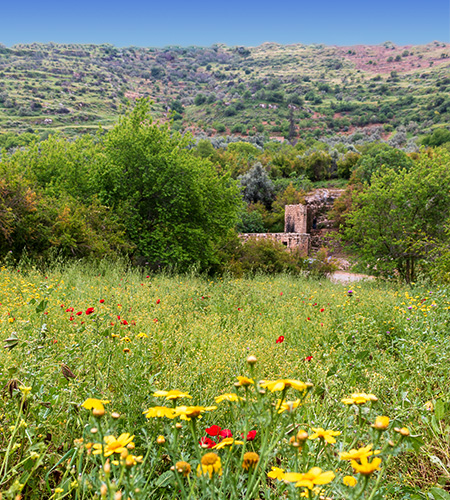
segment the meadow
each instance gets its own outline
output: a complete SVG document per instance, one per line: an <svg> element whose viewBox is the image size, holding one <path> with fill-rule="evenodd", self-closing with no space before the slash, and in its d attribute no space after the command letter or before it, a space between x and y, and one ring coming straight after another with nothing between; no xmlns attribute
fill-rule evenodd
<svg viewBox="0 0 450 500"><path fill-rule="evenodd" d="M0 356L1 409L0 414L0 498L109 498L219 498L286 498L379 499L383 498L448 499L450 457L448 376L450 364L448 336L449 292L445 286L416 284L406 286L378 281L346 285L286 275L243 278L150 274L118 264L102 263L98 265L76 264L55 267L44 274L31 266L3 267L0 271L0 328L3 347Z"/></svg>

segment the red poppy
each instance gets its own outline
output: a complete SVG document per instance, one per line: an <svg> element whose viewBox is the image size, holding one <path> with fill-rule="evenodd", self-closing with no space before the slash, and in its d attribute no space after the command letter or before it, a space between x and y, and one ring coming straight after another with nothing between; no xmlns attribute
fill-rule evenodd
<svg viewBox="0 0 450 500"><path fill-rule="evenodd" d="M200 439L199 444L204 448L212 448L218 443L216 443L208 437L205 436Z"/></svg>
<svg viewBox="0 0 450 500"><path fill-rule="evenodd" d="M236 309L239 311L242 311L242 309L240 308Z"/></svg>
<svg viewBox="0 0 450 500"><path fill-rule="evenodd" d="M216 425L213 425L209 428L205 429L205 431L208 435L213 436L218 436L221 430L221 427Z"/></svg>
<svg viewBox="0 0 450 500"><path fill-rule="evenodd" d="M123 320L121 321L122 325L123 325L127 326L128 324L127 320Z"/></svg>
<svg viewBox="0 0 450 500"><path fill-rule="evenodd" d="M321 307L320 312L324 312L324 308L322 308Z"/></svg>
<svg viewBox="0 0 450 500"><path fill-rule="evenodd" d="M100 303L104 303L106 301L104 299L100 299L99 301Z"/></svg>
<svg viewBox="0 0 450 500"><path fill-rule="evenodd" d="M247 437L247 441L253 441L255 439L257 431L256 430L252 430L248 432Z"/></svg>
<svg viewBox="0 0 450 500"><path fill-rule="evenodd" d="M281 337L280 335L276 341L276 343L282 343L284 340L284 336L281 335Z"/></svg>
<svg viewBox="0 0 450 500"><path fill-rule="evenodd" d="M160 299L157 299L156 304L159 304L160 303Z"/></svg>
<svg viewBox="0 0 450 500"><path fill-rule="evenodd" d="M304 359L304 360L309 362L310 361L313 359L313 356L309 356Z"/></svg>
<svg viewBox="0 0 450 500"><path fill-rule="evenodd" d="M309 318L308 316L307 321L310 321L310 317Z"/></svg>
<svg viewBox="0 0 450 500"><path fill-rule="evenodd" d="M82 315L82 311L79 311L75 314L78 316Z"/></svg>
<svg viewBox="0 0 450 500"><path fill-rule="evenodd" d="M66 309L66 312L73 312L74 310L74 308L72 307L68 307L70 308Z"/></svg>
<svg viewBox="0 0 450 500"><path fill-rule="evenodd" d="M281 297L283 294L283 292L281 292L280 295Z"/></svg>
<svg viewBox="0 0 450 500"><path fill-rule="evenodd" d="M89 315L93 313L94 311L94 307L91 307L86 310L86 315Z"/></svg>
<svg viewBox="0 0 450 500"><path fill-rule="evenodd" d="M64 308L64 304L61 304L60 307L63 308Z"/></svg>
<svg viewBox="0 0 450 500"><path fill-rule="evenodd" d="M119 321L121 319L120 315L118 315L117 318Z"/></svg>
<svg viewBox="0 0 450 500"><path fill-rule="evenodd" d="M233 436L233 433L228 429L222 429L220 432L221 439L222 438L229 438Z"/></svg>
<svg viewBox="0 0 450 500"><path fill-rule="evenodd" d="M69 319L69 321L73 321L74 319L74 318L72 315Z"/></svg>

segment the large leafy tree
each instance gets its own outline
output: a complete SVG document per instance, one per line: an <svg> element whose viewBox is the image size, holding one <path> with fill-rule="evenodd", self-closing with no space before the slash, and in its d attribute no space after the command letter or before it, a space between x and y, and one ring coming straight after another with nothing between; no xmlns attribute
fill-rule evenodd
<svg viewBox="0 0 450 500"><path fill-rule="evenodd" d="M450 153L442 148L436 150L422 151L409 170L405 169L382 168L371 176L371 183L355 198L352 209L346 216L347 224L344 234L345 239L350 242L363 261L370 264L378 270L392 273L396 270L408 282L415 279L418 264L425 262L433 255L439 254L439 249L448 247L448 236L443 229L444 222L448 220L450 215Z"/></svg>
<svg viewBox="0 0 450 500"><path fill-rule="evenodd" d="M169 126L154 123L149 113L149 103L146 99L137 101L133 110L129 111L107 135L104 144L104 162L95 174L101 201L121 214L131 240L136 246L138 256L155 268L171 265L183 268L193 263L199 263L205 268L215 263L217 246L236 222L242 201L236 182L225 176L219 176L210 162L195 155L191 148L193 144L190 135L183 136L170 130Z"/></svg>

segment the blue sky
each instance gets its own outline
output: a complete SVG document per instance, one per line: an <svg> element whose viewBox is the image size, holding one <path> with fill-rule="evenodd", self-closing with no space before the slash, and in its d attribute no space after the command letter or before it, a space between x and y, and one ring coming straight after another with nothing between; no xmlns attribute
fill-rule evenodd
<svg viewBox="0 0 450 500"><path fill-rule="evenodd" d="M82 0L71 2L51 0L21 0L17 2L10 1L2 4L0 42L8 46L18 43L44 42L71 43L108 43L118 46L147 46L188 45L208 46L217 43L236 45L255 46L267 41L282 43L322 43L330 45L378 44L388 40L400 45L429 43L434 40L450 43L450 0L434 0L427 2L412 0L380 0L369 2L365 0L312 0L260 1L230 0L223 2L196 0L131 0L127 1Z"/></svg>

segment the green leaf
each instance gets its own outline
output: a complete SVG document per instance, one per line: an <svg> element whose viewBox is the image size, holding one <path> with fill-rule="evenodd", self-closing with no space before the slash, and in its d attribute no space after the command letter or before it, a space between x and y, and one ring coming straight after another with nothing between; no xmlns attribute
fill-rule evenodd
<svg viewBox="0 0 450 500"><path fill-rule="evenodd" d="M336 374L338 370L338 366L337 365L333 365L328 371L326 375L327 378L332 376Z"/></svg>
<svg viewBox="0 0 450 500"><path fill-rule="evenodd" d="M47 306L48 302L46 299L43 299L38 305L35 310L37 314L44 312Z"/></svg>
<svg viewBox="0 0 450 500"><path fill-rule="evenodd" d="M370 353L368 350L367 350L359 352L356 356L356 359L360 359L358 360L364 359L368 357Z"/></svg>
<svg viewBox="0 0 450 500"><path fill-rule="evenodd" d="M174 476L172 471L167 471L162 474L159 477L156 483L156 487L160 488L168 486L173 480Z"/></svg>
<svg viewBox="0 0 450 500"><path fill-rule="evenodd" d="M446 406L444 402L442 399L438 399L436 402L435 407L435 416L437 421L442 420L445 414Z"/></svg>
<svg viewBox="0 0 450 500"><path fill-rule="evenodd" d="M4 344L4 348L7 349L11 350L18 345L19 341L18 337L16 332L12 332L9 338L5 339Z"/></svg>
<svg viewBox="0 0 450 500"><path fill-rule="evenodd" d="M434 500L450 500L450 494L445 491L445 490L438 488L431 488L430 492L429 492Z"/></svg>

